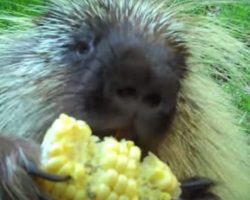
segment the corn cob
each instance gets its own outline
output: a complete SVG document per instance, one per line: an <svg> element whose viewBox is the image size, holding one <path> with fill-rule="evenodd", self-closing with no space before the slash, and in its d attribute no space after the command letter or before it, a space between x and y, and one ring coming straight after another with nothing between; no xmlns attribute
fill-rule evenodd
<svg viewBox="0 0 250 200"><path fill-rule="evenodd" d="M159 160L156 156L151 153L141 161L141 151L139 147L135 146L133 142L124 140L118 141L112 137L107 137L102 140L91 134L91 130L85 122L77 120L62 113L59 118L54 122L46 134L42 146L42 166L45 171L52 173L72 177L69 181L61 183L55 183L43 180L38 180L38 183L42 190L55 200L157 200L169 200L180 195L180 184L168 166Z"/></svg>

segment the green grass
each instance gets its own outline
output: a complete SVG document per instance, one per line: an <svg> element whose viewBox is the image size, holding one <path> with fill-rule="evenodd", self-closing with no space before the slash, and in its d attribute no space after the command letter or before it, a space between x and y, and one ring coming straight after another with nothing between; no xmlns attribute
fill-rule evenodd
<svg viewBox="0 0 250 200"><path fill-rule="evenodd" d="M204 8L199 8L194 12L205 15L210 15L218 19L226 25L231 26L236 30L233 35L243 41L250 47L250 3L247 4L227 5L212 6ZM241 88L237 85L232 84L218 80L219 83L223 85L223 88L228 92L232 94L234 102L242 112L242 115L239 121L247 131L250 135L250 64L246 67L244 80L248 80L248 84ZM241 36L244 35L244 37Z"/></svg>
<svg viewBox="0 0 250 200"><path fill-rule="evenodd" d="M27 14L32 14L28 11L27 7L28 9L30 5L38 5L43 3L45 1L41 0L10 0L12 1L6 0L1 0L0 5L0 10L3 11L15 12L19 12Z"/></svg>
<svg viewBox="0 0 250 200"><path fill-rule="evenodd" d="M242 5L239 4L235 5L223 5L210 7L202 8L194 12L206 15L212 15L216 17L224 23L227 23L234 26L235 29L245 33L246 37L242 38L240 34L235 33L235 36L244 41L250 46L250 4ZM250 63L249 66L246 70L245 75L245 79L249 80L248 87L246 84L245 88L240 88L231 84L223 83L225 90L233 95L233 99L236 105L241 109L242 113L242 118L238 120L250 131L250 87L250 70ZM44 0L0 0L0 15L3 13L8 13L12 15L23 15L21 14L30 15L34 15L38 14L33 10L29 8L34 8L30 5L38 5L42 4L46 1ZM0 19L0 28L4 28L11 25L11 23Z"/></svg>
<svg viewBox="0 0 250 200"><path fill-rule="evenodd" d="M0 0L0 28L3 28L1 29L8 27L12 25L12 23L8 20L1 19L1 18L3 15L10 16L35 15L37 15L39 10L39 9L34 8L34 5L40 6L38 5L44 4L45 0L4 0Z"/></svg>
<svg viewBox="0 0 250 200"><path fill-rule="evenodd" d="M227 5L221 6L221 10L219 16L220 19L225 22L229 22L239 29L246 32L248 34L250 34L250 4L246 5L242 5L226 6Z"/></svg>
<svg viewBox="0 0 250 200"><path fill-rule="evenodd" d="M236 31L235 36L247 43L248 46L250 46L250 4L246 4L248 5L224 5L220 7L220 11L219 12L218 17L221 21L225 23L229 23L234 26L235 29L245 33L246 37L242 38L240 38L240 36ZM250 62L249 65L246 69L245 74L245 79L248 80L248 85L247 85L243 88L239 88L230 84L226 83L224 85L224 89L228 92L229 92L233 95L233 99L236 104L240 108L242 112L242 116L239 120L244 126L250 134Z"/></svg>

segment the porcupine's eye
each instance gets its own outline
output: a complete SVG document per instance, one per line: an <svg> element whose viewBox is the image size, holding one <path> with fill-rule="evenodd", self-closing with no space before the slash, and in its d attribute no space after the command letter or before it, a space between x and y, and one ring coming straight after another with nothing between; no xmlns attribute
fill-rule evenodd
<svg viewBox="0 0 250 200"><path fill-rule="evenodd" d="M74 47L74 51L75 50L77 54L81 55L83 54L87 54L93 50L93 42L91 41L80 41L76 43Z"/></svg>
<svg viewBox="0 0 250 200"><path fill-rule="evenodd" d="M72 65L81 64L81 63L86 61L86 59L90 57L91 53L94 51L94 47L93 40L88 38L86 39L74 37L72 40L69 44L66 44L62 46L63 48L63 57L61 61L62 62L66 64Z"/></svg>

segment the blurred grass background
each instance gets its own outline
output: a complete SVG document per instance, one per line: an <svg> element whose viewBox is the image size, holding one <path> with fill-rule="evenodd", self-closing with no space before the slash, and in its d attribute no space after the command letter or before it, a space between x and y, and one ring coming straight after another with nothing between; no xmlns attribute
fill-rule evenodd
<svg viewBox="0 0 250 200"><path fill-rule="evenodd" d="M236 30L239 30L239 32L243 32L245 36L244 38L239 34L235 33L235 36L247 43L250 48L250 2L249 4L221 5L205 7L194 12L204 15L209 15L218 18L222 23L233 25ZM248 86L247 84L244 88L240 88L234 85L228 83L224 81L221 83L226 91L232 93L234 103L239 107L242 112L242 115L239 121L247 130L250 134L250 63L246 70L245 77L248 81ZM38 6L43 4L47 1L45 0L0 0L0 15L6 13L13 15L37 15L36 9L34 9L34 5ZM0 20L0 31L12 25L11 23L4 20ZM182 1L184 0L177 0Z"/></svg>
<svg viewBox="0 0 250 200"><path fill-rule="evenodd" d="M230 24L236 31L234 33L236 37L245 42L248 47L250 47L250 0L248 4L241 4L227 5L213 6L200 9L197 12L204 15L210 15L213 17L215 17L225 24ZM244 79L247 80L247 85L244 86L244 88L240 88L236 85L233 85L227 82L218 79L218 81L223 87L226 91L232 94L234 103L239 107L242 113L241 117L238 122L243 125L243 126L247 131L250 135L250 63L246 68L245 75ZM244 35L244 37L241 36Z"/></svg>

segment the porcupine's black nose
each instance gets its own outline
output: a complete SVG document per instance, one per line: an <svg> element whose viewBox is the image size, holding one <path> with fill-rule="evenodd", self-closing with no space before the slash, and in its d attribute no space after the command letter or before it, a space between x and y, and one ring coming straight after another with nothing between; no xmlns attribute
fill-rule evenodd
<svg viewBox="0 0 250 200"><path fill-rule="evenodd" d="M122 55L118 62L113 64L114 73L111 78L114 80L113 87L114 85L114 99L119 102L120 106L124 106L132 112L139 112L135 110L137 110L141 107L148 110L148 111L156 109L160 105L161 101L161 92L157 85L156 80L151 80L154 79L152 69L151 71L149 62L141 55L137 55L137 52L133 52L133 49L130 50Z"/></svg>

